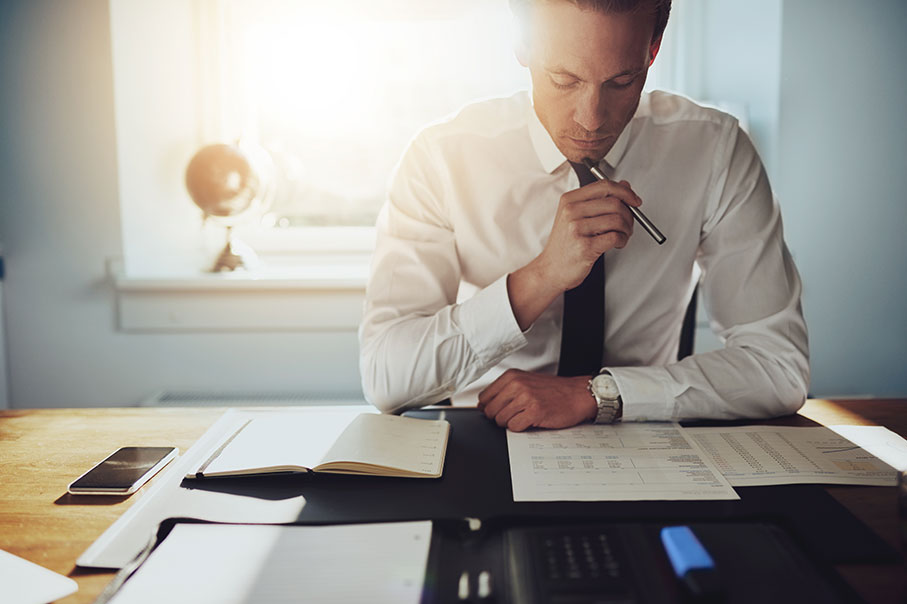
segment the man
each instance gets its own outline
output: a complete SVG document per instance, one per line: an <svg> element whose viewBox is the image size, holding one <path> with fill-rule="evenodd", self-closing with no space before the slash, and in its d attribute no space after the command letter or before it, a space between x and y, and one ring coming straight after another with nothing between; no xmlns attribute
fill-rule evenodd
<svg viewBox="0 0 907 604"><path fill-rule="evenodd" d="M649 67L657 55L671 0L511 0L523 28L516 58L531 71L532 93L478 103L420 133L403 156L378 223L378 240L360 333L362 382L369 401L388 413L448 399L478 405L489 418L512 430L565 427L584 422L776 416L794 412L804 402L808 381L807 336L800 305L800 280L782 237L780 214L756 150L732 117L667 93L641 94ZM562 346L564 319L584 321L564 300L587 284L604 296L604 328L592 321L584 339L604 341L588 372L576 376L562 369L575 344ZM724 349L676 360L681 322L701 272L700 294ZM635 225L627 206L640 207L668 238L662 247ZM609 178L580 187L583 159L589 158Z"/></svg>

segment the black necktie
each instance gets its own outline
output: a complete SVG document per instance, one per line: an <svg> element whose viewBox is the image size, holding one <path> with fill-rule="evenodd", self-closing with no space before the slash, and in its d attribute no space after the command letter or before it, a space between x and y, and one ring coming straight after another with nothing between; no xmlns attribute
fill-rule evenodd
<svg viewBox="0 0 907 604"><path fill-rule="evenodd" d="M581 284L565 292L563 315L561 348L557 375L562 376L595 375L600 369L603 353L604 321L604 254L594 262L589 273ZM596 180L586 165L570 162L579 179L581 187Z"/></svg>

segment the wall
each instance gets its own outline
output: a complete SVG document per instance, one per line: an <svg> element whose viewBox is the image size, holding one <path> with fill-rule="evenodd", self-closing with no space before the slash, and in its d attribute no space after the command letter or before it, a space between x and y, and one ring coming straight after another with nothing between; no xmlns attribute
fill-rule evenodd
<svg viewBox="0 0 907 604"><path fill-rule="evenodd" d="M907 95L907 45L902 30L907 24L907 3L897 0L881 0L865 3L854 0L771 0L756 3L745 0L688 0L682 7L688 44L683 45L678 81L691 97L740 105L746 110L753 139L762 156L782 208L786 237L804 282L803 303L811 339L812 395L819 396L848 395L903 396L907 393L907 372L902 369L907 355L907 317L902 309L907 290L907 244L902 232L907 220L907 119L902 114ZM697 342L711 348L713 338L698 331Z"/></svg>
<svg viewBox="0 0 907 604"><path fill-rule="evenodd" d="M77 3L26 0L0 3L0 109L3 143L0 148L0 236L6 267L4 290L10 403L12 407L131 406L157 390L251 389L260 390L359 391L355 332L317 332L133 334L116 331L115 296L105 272L105 259L122 254L115 139L109 7L107 0L84 0Z"/></svg>
<svg viewBox="0 0 907 604"><path fill-rule="evenodd" d="M8 390L8 374L6 356L5 317L3 298L3 283L4 275L2 255L2 249L0 249L0 409L5 409L9 407Z"/></svg>
<svg viewBox="0 0 907 604"><path fill-rule="evenodd" d="M104 269L106 258L122 254L108 1L87 0L77 3L25 0L0 3L0 227L7 274L3 286L10 404L14 407L131 405L158 390L298 390L348 392L358 390L357 349L354 331L127 334L116 329L115 297ZM907 395L907 373L902 370L907 343L903 306L907 256L902 230L905 220L907 122L901 116L905 99L905 42L898 28L907 22L907 5L896 0L859 1L799 0L781 3L780 26L775 8L734 22L736 30L715 29L710 43L731 60L712 67L766 78L764 91L747 75L755 124L783 206L788 238L806 283L804 298L812 341L814 394ZM731 94L721 88L731 81L717 71L701 74L710 94ZM704 5L721 12L760 10L738 0ZM748 43L727 46L730 33ZM707 23L719 14L703 12Z"/></svg>
<svg viewBox="0 0 907 604"><path fill-rule="evenodd" d="M778 191L782 197L789 244L803 273L805 311L810 331L814 394L837 394L907 395L907 314L904 310L907 297L907 239L903 230L907 222L907 71L904 67L907 57L907 4L901 0L797 0L784 2L780 99Z"/></svg>

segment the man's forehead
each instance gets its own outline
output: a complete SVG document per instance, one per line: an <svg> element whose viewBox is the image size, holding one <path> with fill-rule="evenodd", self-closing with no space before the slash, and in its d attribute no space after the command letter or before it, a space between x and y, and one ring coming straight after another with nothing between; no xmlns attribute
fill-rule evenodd
<svg viewBox="0 0 907 604"><path fill-rule="evenodd" d="M643 13L604 13L583 8L568 0L545 0L532 6L527 42L538 63L550 70L564 70L571 71L596 66L596 71L604 70L613 77L625 72L642 69L647 66L648 52L654 17Z"/></svg>
<svg viewBox="0 0 907 604"><path fill-rule="evenodd" d="M582 10L613 14L642 13L654 16L658 9L658 0L510 0L511 11L518 17L528 16L533 8L544 5L559 4L568 4Z"/></svg>

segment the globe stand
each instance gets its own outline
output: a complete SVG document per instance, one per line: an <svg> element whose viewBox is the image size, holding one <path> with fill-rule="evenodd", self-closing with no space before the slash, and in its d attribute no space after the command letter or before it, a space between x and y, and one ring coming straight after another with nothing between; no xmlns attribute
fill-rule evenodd
<svg viewBox="0 0 907 604"><path fill-rule="evenodd" d="M214 273L225 272L232 272L238 269L250 270L254 268L260 263L257 255L252 248L240 240L232 238L232 227L228 226L226 229L226 244L212 267L209 271Z"/></svg>

